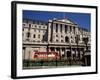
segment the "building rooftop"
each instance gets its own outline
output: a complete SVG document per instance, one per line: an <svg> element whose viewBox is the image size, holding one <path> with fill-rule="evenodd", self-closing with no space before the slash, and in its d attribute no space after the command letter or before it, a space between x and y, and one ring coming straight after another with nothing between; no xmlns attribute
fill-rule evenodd
<svg viewBox="0 0 100 80"><path fill-rule="evenodd" d="M67 23L73 24L74 23L67 19L61 19L57 21L61 21Z"/></svg>

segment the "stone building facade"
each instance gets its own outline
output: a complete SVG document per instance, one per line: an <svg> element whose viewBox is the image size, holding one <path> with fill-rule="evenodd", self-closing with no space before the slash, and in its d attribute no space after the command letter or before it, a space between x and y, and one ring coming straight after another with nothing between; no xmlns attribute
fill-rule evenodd
<svg viewBox="0 0 100 80"><path fill-rule="evenodd" d="M23 59L26 60L34 60L33 57L35 52L55 52L59 53L61 57L65 57L67 59L69 57L71 57L71 59L78 58L80 58L81 60L83 53L84 55L84 51L86 51L86 47L87 47L89 51L91 47L90 44L91 46L91 37L90 32L80 27L75 23L68 19L58 19L54 18L53 20L49 20L48 22L39 21L35 20L24 19L23 22L23 29L22 33L23 37L22 35L23 43ZM88 38L88 39L87 43L86 41L84 42L83 38Z"/></svg>

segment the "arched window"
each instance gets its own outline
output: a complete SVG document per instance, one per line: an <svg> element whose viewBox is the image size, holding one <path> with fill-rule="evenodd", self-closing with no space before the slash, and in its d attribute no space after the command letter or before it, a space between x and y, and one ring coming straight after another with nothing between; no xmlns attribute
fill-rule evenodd
<svg viewBox="0 0 100 80"><path fill-rule="evenodd" d="M31 27L31 24L29 24L29 27Z"/></svg>
<svg viewBox="0 0 100 80"><path fill-rule="evenodd" d="M61 42L64 42L62 39Z"/></svg>
<svg viewBox="0 0 100 80"><path fill-rule="evenodd" d="M56 42L58 42L58 39L56 39Z"/></svg>
<svg viewBox="0 0 100 80"><path fill-rule="evenodd" d="M37 36L34 34L33 37L34 38Z"/></svg>
<svg viewBox="0 0 100 80"><path fill-rule="evenodd" d="M69 42L69 38L66 36L65 38L65 42Z"/></svg>
<svg viewBox="0 0 100 80"><path fill-rule="evenodd" d="M26 34L29 39L30 36L30 32L26 32L28 33Z"/></svg>

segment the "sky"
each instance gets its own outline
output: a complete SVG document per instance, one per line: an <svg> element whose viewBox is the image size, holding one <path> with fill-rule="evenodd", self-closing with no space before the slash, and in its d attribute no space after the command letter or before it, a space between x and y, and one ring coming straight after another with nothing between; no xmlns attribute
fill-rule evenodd
<svg viewBox="0 0 100 80"><path fill-rule="evenodd" d="M31 10L33 11L29 10L23 10L23 19L27 19L38 20L48 22L49 19L51 19L51 20L55 18L60 19L68 18L69 19L74 22L79 26L88 30L89 31L90 31L91 25L91 14L87 13L81 13L67 12L58 12L44 11L35 11Z"/></svg>

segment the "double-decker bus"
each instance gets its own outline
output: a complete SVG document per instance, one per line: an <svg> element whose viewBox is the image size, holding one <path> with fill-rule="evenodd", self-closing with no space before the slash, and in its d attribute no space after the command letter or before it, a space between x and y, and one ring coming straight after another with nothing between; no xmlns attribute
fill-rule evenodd
<svg viewBox="0 0 100 80"><path fill-rule="evenodd" d="M50 60L57 60L61 57L60 56L57 52L34 52L33 59L36 60L47 60L45 61Z"/></svg>

